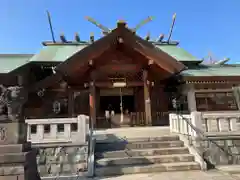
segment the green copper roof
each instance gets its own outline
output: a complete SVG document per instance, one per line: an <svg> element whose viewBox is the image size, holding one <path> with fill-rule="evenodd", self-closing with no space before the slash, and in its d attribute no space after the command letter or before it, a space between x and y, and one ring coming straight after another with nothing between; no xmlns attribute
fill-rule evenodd
<svg viewBox="0 0 240 180"><path fill-rule="evenodd" d="M23 55L25 54L0 54L0 73L8 73L30 62L62 62L69 58L77 52L83 49L86 45L80 44L82 45L53 45L44 47L39 53L34 55L29 54ZM213 65L209 66L205 65L198 65L193 68L190 68L180 73L184 76L196 76L194 77L201 76L240 76L240 66L234 65ZM155 45L159 48L173 57L180 61L199 61L199 60L187 52L185 50L174 45Z"/></svg>
<svg viewBox="0 0 240 180"><path fill-rule="evenodd" d="M47 46L43 48L40 52L33 56L30 60L30 62L62 62L69 58L69 57L73 55L77 52L83 49L87 45L50 45L52 46Z"/></svg>
<svg viewBox="0 0 240 180"><path fill-rule="evenodd" d="M182 72L180 73L184 76L193 76L197 77L198 76L240 76L240 66L228 65L221 65L223 66L218 65L214 65L212 66L201 66L197 68L193 69L189 69Z"/></svg>
<svg viewBox="0 0 240 180"><path fill-rule="evenodd" d="M0 54L0 73L8 73L28 63L29 59L34 55L31 54Z"/></svg>
<svg viewBox="0 0 240 180"><path fill-rule="evenodd" d="M176 60L181 61L202 61L198 59L183 49L175 45L156 45L156 47L160 49L176 59Z"/></svg>
<svg viewBox="0 0 240 180"><path fill-rule="evenodd" d="M30 59L31 62L62 62L64 61L77 52L81 50L87 46L82 44L80 45L53 45L44 47L41 51ZM157 48L159 48L165 52L179 61L199 61L198 59L193 56L183 49L178 47L179 46L171 45L156 45Z"/></svg>

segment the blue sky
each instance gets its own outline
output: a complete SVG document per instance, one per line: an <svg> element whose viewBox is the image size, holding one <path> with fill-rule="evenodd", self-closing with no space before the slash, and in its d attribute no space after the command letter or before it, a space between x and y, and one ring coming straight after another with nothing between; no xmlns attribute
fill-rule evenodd
<svg viewBox="0 0 240 180"><path fill-rule="evenodd" d="M87 40L91 31L97 36L100 36L100 30L83 18L87 15L91 16L109 28L115 28L117 19L123 19L128 22L128 26L133 27L141 20L149 15L154 17L153 21L141 28L137 33L144 37L150 30L152 38L157 38L160 33L167 34L170 26L173 13L177 13L176 25L172 36L174 40L179 40L181 46L198 58L206 57L209 50L217 60L226 57L230 57L232 62L240 62L240 13L240 0L202 0L200 1L192 0L119 0L42 0L0 0L1 7L0 16L0 53L35 53L39 51L42 46L41 42L45 40L51 40L46 14L46 10L50 11L53 23L55 35L58 39L60 33L64 32L68 39L73 39L75 31L79 33L82 39Z"/></svg>

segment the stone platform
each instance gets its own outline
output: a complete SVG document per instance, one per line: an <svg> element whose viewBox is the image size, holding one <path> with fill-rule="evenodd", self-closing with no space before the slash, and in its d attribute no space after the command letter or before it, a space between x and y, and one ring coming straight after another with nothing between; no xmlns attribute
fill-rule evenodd
<svg viewBox="0 0 240 180"><path fill-rule="evenodd" d="M94 135L96 139L97 142L111 142L123 139L133 139L140 138L140 139L148 137L149 138L154 137L152 138L167 135L171 135L169 126L164 126L160 127L155 126L157 127L127 127L117 128L113 128L102 130L96 130L94 131Z"/></svg>
<svg viewBox="0 0 240 180"><path fill-rule="evenodd" d="M78 180L239 180L229 175L221 173L221 172L214 170L212 170L210 171L205 172L201 171L197 171L177 172L166 172L160 173L142 174L122 175L122 176L99 178L100 177L90 178L83 178L79 177ZM59 177L56 179L61 180L75 180L78 178L75 176L73 177ZM54 180L57 178L45 178L41 180Z"/></svg>
<svg viewBox="0 0 240 180"><path fill-rule="evenodd" d="M40 180L40 177L38 176L36 160L36 153L31 147L31 143L26 141L26 126L24 123L14 122L5 122L0 124L0 180Z"/></svg>

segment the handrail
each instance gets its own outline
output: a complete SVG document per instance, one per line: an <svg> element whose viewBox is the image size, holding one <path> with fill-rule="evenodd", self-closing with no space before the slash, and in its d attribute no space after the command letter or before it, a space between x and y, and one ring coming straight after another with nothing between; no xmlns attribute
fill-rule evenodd
<svg viewBox="0 0 240 180"><path fill-rule="evenodd" d="M181 116L181 117L195 132L199 135L201 136L198 136L205 139L203 140L207 140L207 141L212 143L216 145L219 149L228 155L232 156L236 156L240 155L240 153L232 153L228 151L226 153L226 150L213 140L209 138L209 137L205 135L205 133L192 124L190 121L181 114L177 114L178 119L179 121L179 116ZM188 137L189 142L190 141L189 137L190 138L189 130L187 127Z"/></svg>

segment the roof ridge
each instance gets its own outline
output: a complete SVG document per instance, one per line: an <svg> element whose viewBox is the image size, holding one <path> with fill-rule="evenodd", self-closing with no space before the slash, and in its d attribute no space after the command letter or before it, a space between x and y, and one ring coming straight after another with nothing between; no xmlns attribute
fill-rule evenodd
<svg viewBox="0 0 240 180"><path fill-rule="evenodd" d="M17 54L0 54L1 57L10 56L17 56L15 57L24 56L32 56L36 54L30 53L32 54L27 54L23 53L25 54L15 53Z"/></svg>

